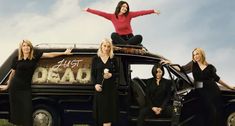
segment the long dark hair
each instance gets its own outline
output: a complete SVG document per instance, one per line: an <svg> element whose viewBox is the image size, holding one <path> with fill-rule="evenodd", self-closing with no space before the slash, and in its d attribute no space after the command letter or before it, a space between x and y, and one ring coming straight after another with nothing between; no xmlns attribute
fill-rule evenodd
<svg viewBox="0 0 235 126"><path fill-rule="evenodd" d="M115 12L116 18L118 18L118 15L120 11L123 4L127 4L127 12L123 14L126 16L129 14L129 4L125 1L119 1L119 2L116 7Z"/></svg>
<svg viewBox="0 0 235 126"><path fill-rule="evenodd" d="M164 76L164 72L165 74L163 66L160 64L155 64L152 69L152 74L155 79L156 77L157 69L160 68L162 72L162 76Z"/></svg>

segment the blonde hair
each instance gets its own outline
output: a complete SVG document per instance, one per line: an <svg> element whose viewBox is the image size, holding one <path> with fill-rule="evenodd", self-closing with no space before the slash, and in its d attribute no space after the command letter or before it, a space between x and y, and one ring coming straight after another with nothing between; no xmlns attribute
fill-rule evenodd
<svg viewBox="0 0 235 126"><path fill-rule="evenodd" d="M109 58L110 57L112 59L114 55L113 51L113 47L112 40L107 38L106 38L102 40L98 50L97 53L98 56L100 57L103 52L102 51L102 46L104 43L108 43L110 46Z"/></svg>
<svg viewBox="0 0 235 126"><path fill-rule="evenodd" d="M31 42L32 41L26 40L22 40L24 41L20 42L18 52L18 60L22 60L24 57L24 55L22 49L23 44L26 43L30 48L30 53L28 59L32 60L34 57L34 51L33 46Z"/></svg>
<svg viewBox="0 0 235 126"><path fill-rule="evenodd" d="M201 57L201 61L204 65L208 65L207 60L206 62L206 58L205 51L201 48L195 48L192 52L192 60L195 61L194 56L193 52L194 54L195 51L199 51L198 52Z"/></svg>

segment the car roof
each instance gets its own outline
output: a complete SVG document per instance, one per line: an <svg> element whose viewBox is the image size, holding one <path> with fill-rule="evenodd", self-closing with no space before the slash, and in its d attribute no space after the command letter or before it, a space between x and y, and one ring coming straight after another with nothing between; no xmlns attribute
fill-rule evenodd
<svg viewBox="0 0 235 126"><path fill-rule="evenodd" d="M90 54L92 55L97 54L97 49L98 51L99 45L97 44L85 44L67 43L44 43L34 46L34 48L39 50L45 52L62 51L68 48L73 48L73 51L71 51L75 54L86 54L84 55ZM139 46L132 46L128 45L124 46L123 45L121 46L114 46L114 52L116 56L127 56L147 58L160 61L162 59L167 59L161 55L154 53L149 52L145 47ZM14 57L17 55L17 49L14 50L14 51L3 64L0 68L1 73L0 74L0 79L2 80L4 76L5 75L10 72L6 69L10 69L10 65L9 65ZM183 77L184 78L178 71L173 70L173 67L172 70L175 71L175 73Z"/></svg>
<svg viewBox="0 0 235 126"><path fill-rule="evenodd" d="M36 49L49 51L58 50L63 50L69 48L73 48L74 51L72 52L84 52L92 54L96 53L99 47L99 44L94 44L72 43L43 43L36 45L35 48ZM153 53L148 51L145 47L141 46L131 45L116 45L118 46L114 46L114 51L115 55L135 56L140 57L156 58L159 59L166 59L166 58L159 54Z"/></svg>

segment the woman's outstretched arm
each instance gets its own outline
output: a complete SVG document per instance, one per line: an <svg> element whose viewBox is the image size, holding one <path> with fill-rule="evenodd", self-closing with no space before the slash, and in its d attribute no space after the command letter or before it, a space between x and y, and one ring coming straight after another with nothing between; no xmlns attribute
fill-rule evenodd
<svg viewBox="0 0 235 126"><path fill-rule="evenodd" d="M85 9L84 10L84 11L97 15L105 18L109 20L111 20L111 18L113 14L108 13L101 11L93 9L87 8Z"/></svg>
<svg viewBox="0 0 235 126"><path fill-rule="evenodd" d="M156 13L158 16L160 13L160 11L158 10L144 10L140 11L135 11L129 12L130 16L133 18L140 16L149 15L147 14L152 14Z"/></svg>
<svg viewBox="0 0 235 126"><path fill-rule="evenodd" d="M58 56L67 55L72 55L71 51L73 50L71 49L67 49L63 52L55 52L43 53L41 58L53 58Z"/></svg>

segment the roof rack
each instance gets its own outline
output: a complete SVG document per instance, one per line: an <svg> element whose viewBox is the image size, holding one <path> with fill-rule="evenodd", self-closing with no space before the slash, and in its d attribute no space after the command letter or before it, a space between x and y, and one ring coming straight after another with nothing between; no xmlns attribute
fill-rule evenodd
<svg viewBox="0 0 235 126"><path fill-rule="evenodd" d="M75 48L73 49L78 48L78 49L81 48L79 49L85 48L96 49L100 46L97 44L82 44L78 43L80 44L74 43L40 43L42 44L38 44L34 47L39 48L49 49L56 48L64 48L62 49L67 48Z"/></svg>
<svg viewBox="0 0 235 126"><path fill-rule="evenodd" d="M38 44L34 47L44 49L63 49L67 48L80 49L97 49L99 48L99 44L92 44L78 43L80 44L74 43L40 43L42 44ZM136 45L114 45L114 51L116 52L120 52L128 54L134 54L143 55L147 53L149 53L145 47Z"/></svg>
<svg viewBox="0 0 235 126"><path fill-rule="evenodd" d="M130 54L138 54L143 55L147 53L147 52L148 51L143 48L138 48L140 47L136 48L128 46L124 46L126 47L122 46L121 47L119 46L114 46L114 51L119 52Z"/></svg>

